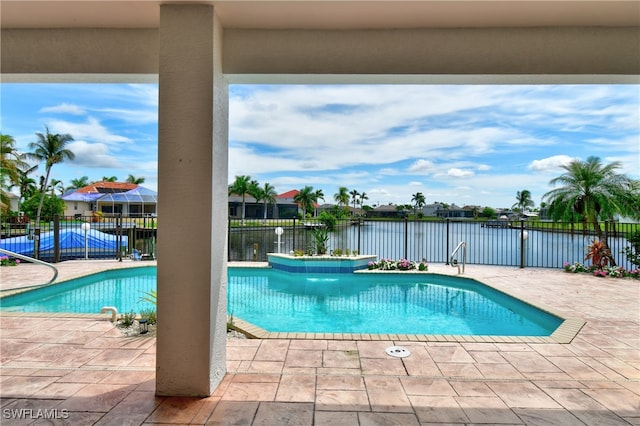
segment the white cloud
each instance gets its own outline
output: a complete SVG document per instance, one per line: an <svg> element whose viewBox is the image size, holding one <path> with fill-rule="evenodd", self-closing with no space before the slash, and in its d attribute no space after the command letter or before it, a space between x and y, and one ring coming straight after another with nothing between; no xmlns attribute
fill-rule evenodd
<svg viewBox="0 0 640 426"><path fill-rule="evenodd" d="M106 144L98 143L90 143L83 141L75 140L68 145L69 149L74 152L75 158L72 163L75 167L104 168L120 168L122 165L122 161L112 154L110 153L109 148Z"/></svg>
<svg viewBox="0 0 640 426"><path fill-rule="evenodd" d="M427 160L421 159L419 159L409 166L408 171L412 173L427 173L433 171L434 167L434 166L433 162Z"/></svg>
<svg viewBox="0 0 640 426"><path fill-rule="evenodd" d="M470 177L474 175L474 172L470 170L465 170L457 168L452 168L448 170L447 175L452 177L461 178L465 178Z"/></svg>
<svg viewBox="0 0 640 426"><path fill-rule="evenodd" d="M564 166L577 159L564 155L558 155L550 157L533 161L529 164L528 169L538 172L558 171L563 166Z"/></svg>
<svg viewBox="0 0 640 426"><path fill-rule="evenodd" d="M63 113L75 115L83 115L86 113L85 109L79 106L72 104L66 103L62 103L55 106L41 108L39 112L46 113Z"/></svg>
<svg viewBox="0 0 640 426"><path fill-rule="evenodd" d="M101 124L98 120L92 117L89 117L85 123L74 123L66 121L51 121L50 128L52 132L64 134L67 133L72 135L74 139L92 141L109 144L120 143L132 143L131 139L126 137L111 133L109 129Z"/></svg>

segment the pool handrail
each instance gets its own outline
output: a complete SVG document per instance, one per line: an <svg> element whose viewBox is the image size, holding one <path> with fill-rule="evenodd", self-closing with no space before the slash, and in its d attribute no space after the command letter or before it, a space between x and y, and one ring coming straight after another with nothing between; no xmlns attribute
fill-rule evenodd
<svg viewBox="0 0 640 426"><path fill-rule="evenodd" d="M465 241L461 241L453 251L451 254L450 259L450 265L453 267L457 266L458 270L458 274L461 274L460 267L457 257L454 257L460 249L461 248L463 249L462 262L462 273L464 273L466 260L466 243Z"/></svg>
<svg viewBox="0 0 640 426"><path fill-rule="evenodd" d="M43 285L47 285L53 283L57 279L58 275L58 271L56 267L51 264L38 259L37 259L24 255L7 250L0 248L0 253L23 260L34 263L46 266L53 269L54 273L53 277L45 284L38 284L30 287ZM9 290L16 290L14 289L6 289L2 291ZM20 288L25 288L24 286Z"/></svg>

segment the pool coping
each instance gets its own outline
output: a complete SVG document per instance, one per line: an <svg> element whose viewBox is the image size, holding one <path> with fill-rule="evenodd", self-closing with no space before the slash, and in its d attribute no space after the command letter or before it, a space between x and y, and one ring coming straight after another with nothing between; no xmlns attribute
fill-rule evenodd
<svg viewBox="0 0 640 426"><path fill-rule="evenodd" d="M317 333L295 332L271 332L242 319L234 316L233 323L228 327L243 334L249 338L260 339L331 340L374 341L441 342L474 343L555 343L570 344L587 322L581 318L566 316L547 307L530 302L507 291L472 277L444 274L428 271L402 271L360 270L352 273L393 274L420 274L429 275L452 276L474 281L538 309L560 318L562 322L558 328L549 336L514 336L492 335L449 335L377 333ZM110 319L110 314L84 313L17 312L6 311L0 310L0 316L62 318ZM272 268L267 264L259 264L255 263L250 265L229 265L228 268ZM103 272L101 271L82 275L39 287L48 287ZM33 288L24 288L14 292L4 292L0 295L0 299L15 294L35 289ZM136 268L141 266L130 266Z"/></svg>

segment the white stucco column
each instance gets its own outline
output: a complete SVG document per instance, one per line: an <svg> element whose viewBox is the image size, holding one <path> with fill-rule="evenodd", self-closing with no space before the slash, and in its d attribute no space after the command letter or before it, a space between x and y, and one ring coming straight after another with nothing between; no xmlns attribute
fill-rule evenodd
<svg viewBox="0 0 640 426"><path fill-rule="evenodd" d="M216 19L213 7L206 5L173 5L161 5L159 40L159 90L158 191L162 200L158 207L158 305L156 393L160 395L189 396L208 396L214 391L226 372L226 283L227 152L228 96L227 85L221 73L221 48L222 30Z"/></svg>

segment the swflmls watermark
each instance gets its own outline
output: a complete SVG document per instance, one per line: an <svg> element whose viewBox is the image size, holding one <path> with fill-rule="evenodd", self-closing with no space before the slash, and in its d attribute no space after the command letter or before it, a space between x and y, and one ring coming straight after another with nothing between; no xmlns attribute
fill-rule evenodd
<svg viewBox="0 0 640 426"><path fill-rule="evenodd" d="M27 420L50 419L69 419L69 411L66 409L59 409L55 408L49 409L7 409L2 409L2 418L16 420L21 419Z"/></svg>

